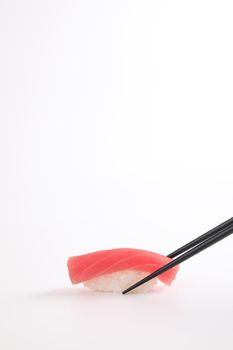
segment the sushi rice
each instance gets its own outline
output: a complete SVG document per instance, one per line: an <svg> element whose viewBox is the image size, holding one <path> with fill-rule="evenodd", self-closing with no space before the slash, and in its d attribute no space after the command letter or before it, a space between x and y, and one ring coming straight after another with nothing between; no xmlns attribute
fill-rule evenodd
<svg viewBox="0 0 233 350"><path fill-rule="evenodd" d="M134 270L123 270L125 271L120 271L100 276L83 282L84 286L88 288L93 291L108 292L114 292L118 293L129 287L129 286L134 284L148 275L148 273L146 272ZM134 290L135 293L143 293L147 292L152 291L157 283L157 279L155 278L139 287Z"/></svg>

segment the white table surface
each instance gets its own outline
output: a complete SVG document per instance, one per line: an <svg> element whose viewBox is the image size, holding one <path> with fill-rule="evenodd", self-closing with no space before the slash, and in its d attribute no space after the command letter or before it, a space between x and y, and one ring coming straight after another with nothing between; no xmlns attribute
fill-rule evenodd
<svg viewBox="0 0 233 350"><path fill-rule="evenodd" d="M0 343L2 349L39 349L43 348L62 349L74 349L78 348L87 349L97 348L108 349L129 348L140 349L146 347L159 346L165 349L175 348L186 349L232 349L233 304L232 300L233 284L229 279L213 278L214 273L208 276L208 270L192 279L187 267L186 271L180 272L180 277L171 289L160 285L154 293L123 296L119 294L111 294L93 293L81 287L73 287L66 286L54 288L38 288L32 291L25 291L17 292L1 297L1 337Z"/></svg>

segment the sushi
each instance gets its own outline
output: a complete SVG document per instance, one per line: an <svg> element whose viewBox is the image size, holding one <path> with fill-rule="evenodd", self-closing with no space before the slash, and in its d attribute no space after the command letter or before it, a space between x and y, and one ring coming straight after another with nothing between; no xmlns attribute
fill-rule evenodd
<svg viewBox="0 0 233 350"><path fill-rule="evenodd" d="M160 268L171 261L172 259L157 253L144 250L129 248L119 248L117 249L103 250L78 256L73 256L69 258L67 263L70 279L73 284L82 283L92 291L113 292L122 292L122 291L154 271ZM169 270L158 276L158 279L166 285L170 285L175 278L179 267L177 266ZM157 278L155 278L136 289L135 292L147 292L153 290L157 282Z"/></svg>

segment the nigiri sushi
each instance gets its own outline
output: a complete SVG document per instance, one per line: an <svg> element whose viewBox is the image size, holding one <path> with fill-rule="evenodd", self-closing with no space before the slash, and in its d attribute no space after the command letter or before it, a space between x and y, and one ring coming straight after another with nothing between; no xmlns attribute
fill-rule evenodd
<svg viewBox="0 0 233 350"><path fill-rule="evenodd" d="M112 292L121 292L130 286L171 261L172 259L154 252L144 250L129 248L117 248L119 249L103 250L83 255L70 257L67 264L70 278L73 284L82 283L91 290L95 291ZM169 270L158 276L159 280L169 286L175 278L179 267L177 266ZM155 278L136 289L135 292L147 292L152 290L157 282L157 278Z"/></svg>

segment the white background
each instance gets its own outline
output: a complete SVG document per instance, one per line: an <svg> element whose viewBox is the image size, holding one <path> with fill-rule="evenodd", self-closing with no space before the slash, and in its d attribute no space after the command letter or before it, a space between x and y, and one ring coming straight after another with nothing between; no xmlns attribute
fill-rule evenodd
<svg viewBox="0 0 233 350"><path fill-rule="evenodd" d="M233 295L232 259L233 241L230 237L182 265L176 280L171 288L160 286L155 293L128 296L90 293L83 288L71 286L67 274L66 257L101 249L119 247L132 247L152 250L166 254L198 235L232 216L233 200L232 124L233 110L233 1L197 0L193 1L151 0L66 0L26 1L0 0L0 290L0 346L1 350L82 349L141 349L145 348L230 350L233 346Z"/></svg>

